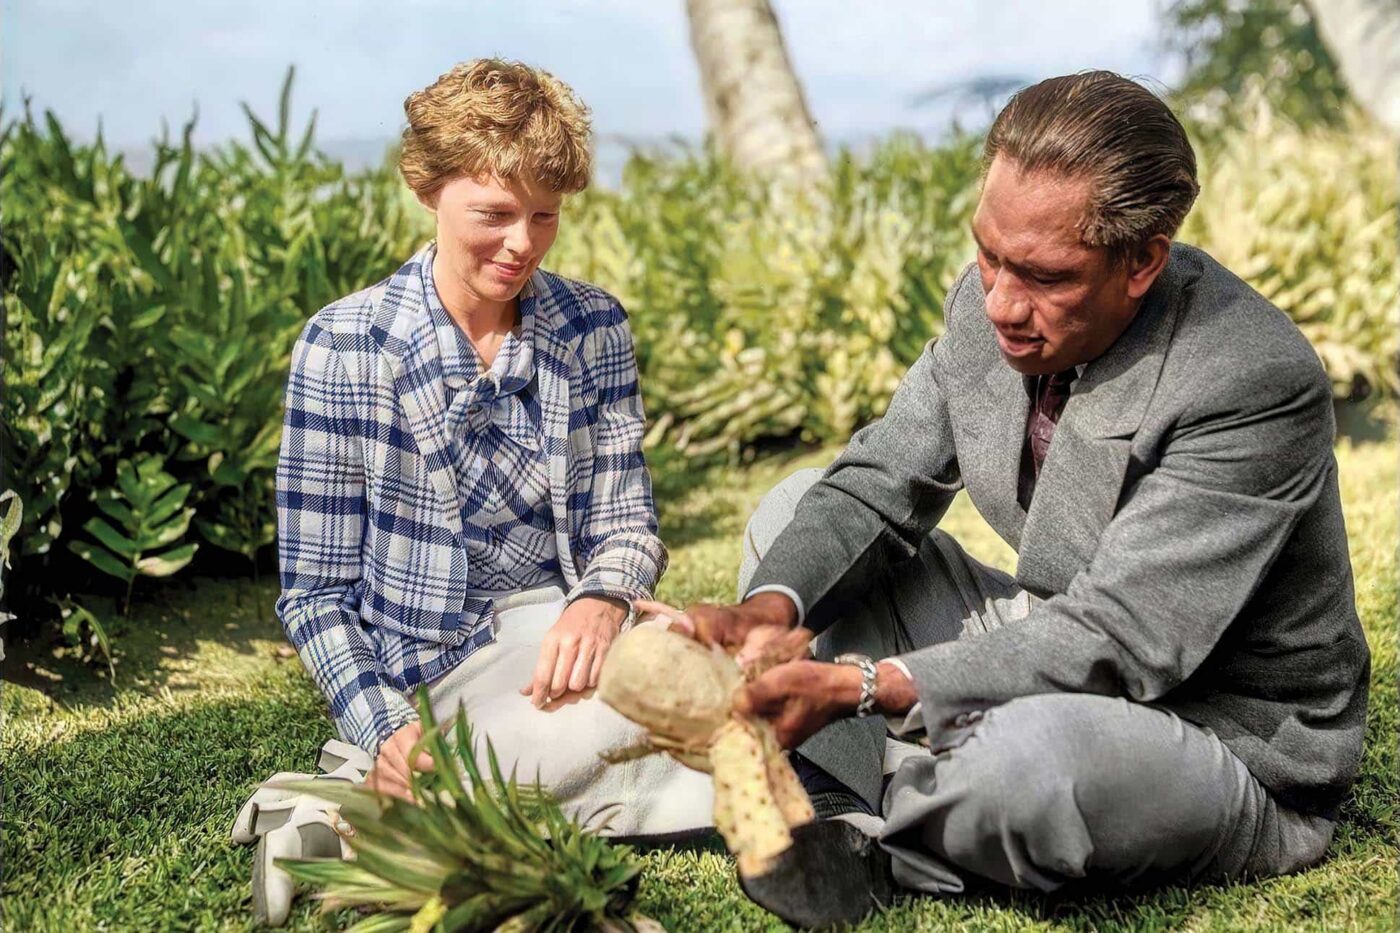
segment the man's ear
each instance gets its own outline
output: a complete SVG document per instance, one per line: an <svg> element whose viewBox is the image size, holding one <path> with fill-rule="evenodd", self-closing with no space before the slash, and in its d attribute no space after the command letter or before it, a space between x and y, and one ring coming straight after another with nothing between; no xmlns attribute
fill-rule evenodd
<svg viewBox="0 0 1400 933"><path fill-rule="evenodd" d="M1158 234L1151 238L1134 252L1128 259L1128 269L1127 290L1130 298L1139 299L1145 295L1165 267L1169 258L1171 241L1165 234Z"/></svg>

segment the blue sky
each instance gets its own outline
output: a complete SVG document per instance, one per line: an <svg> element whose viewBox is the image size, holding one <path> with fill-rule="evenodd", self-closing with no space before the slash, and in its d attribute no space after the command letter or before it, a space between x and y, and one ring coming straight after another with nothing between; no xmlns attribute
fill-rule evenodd
<svg viewBox="0 0 1400 933"><path fill-rule="evenodd" d="M389 140L401 129L403 98L460 60L489 54L517 58L547 68L572 84L592 109L600 139L698 138L703 132L703 113L681 0L256 0L0 0L0 89L10 114L23 91L39 108L52 108L74 135L90 137L101 118L108 141L120 148L141 147L158 132L163 117L176 129L199 105L199 139L206 143L247 133L237 102L247 100L259 113L272 114L284 69L294 62L298 70L294 101L298 126L314 107L319 111L318 140ZM1032 79L1089 67L1104 67L1170 84L1180 69L1159 51L1156 0L1068 0L1038 4L984 3L973 0L775 0L774 5L815 116L830 141L853 142L905 127L936 137L953 117L953 100L915 107L919 92L980 76L1011 75ZM959 111L966 122L977 122L984 108L967 104Z"/></svg>

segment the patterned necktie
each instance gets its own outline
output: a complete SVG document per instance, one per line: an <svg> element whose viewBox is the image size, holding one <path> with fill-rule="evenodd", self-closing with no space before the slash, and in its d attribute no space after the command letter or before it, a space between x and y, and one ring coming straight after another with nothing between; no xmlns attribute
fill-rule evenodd
<svg viewBox="0 0 1400 933"><path fill-rule="evenodd" d="M1018 486L1018 500L1023 508L1028 510L1041 469L1048 453L1058 420L1070 395L1071 387L1077 376L1076 370L1072 368L1048 377L1043 376L1037 377L1037 390L1027 427L1027 443L1024 450L1020 482Z"/></svg>

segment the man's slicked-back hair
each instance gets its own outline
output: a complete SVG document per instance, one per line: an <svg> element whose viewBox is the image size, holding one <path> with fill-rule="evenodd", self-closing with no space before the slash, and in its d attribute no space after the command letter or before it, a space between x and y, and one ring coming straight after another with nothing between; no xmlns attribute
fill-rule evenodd
<svg viewBox="0 0 1400 933"><path fill-rule="evenodd" d="M507 180L538 182L556 193L577 193L588 185L591 167L589 111L566 84L548 72L519 63L492 59L479 59L459 64L429 86L408 96L404 106L409 123L403 134L399 166L406 183L422 198L431 199L451 177L491 175Z"/></svg>
<svg viewBox="0 0 1400 933"><path fill-rule="evenodd" d="M999 154L1014 162L1025 173L1047 172L1091 182L1091 206L1082 223L1081 235L1086 245L1106 247L1114 257L1122 260L1155 235L1175 236L1199 192L1195 154L1184 128L1164 102L1144 86L1112 72L1090 71L1046 80L1017 92L996 118L984 144L984 172Z"/></svg>

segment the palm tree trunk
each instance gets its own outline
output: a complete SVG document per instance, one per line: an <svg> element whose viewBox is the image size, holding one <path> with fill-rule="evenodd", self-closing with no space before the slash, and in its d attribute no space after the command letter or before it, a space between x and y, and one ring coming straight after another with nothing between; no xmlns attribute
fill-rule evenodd
<svg viewBox="0 0 1400 933"><path fill-rule="evenodd" d="M1309 0L1308 4L1323 40L1337 61L1352 96L1395 135L1400 135L1400 0Z"/></svg>
<svg viewBox="0 0 1400 933"><path fill-rule="evenodd" d="M827 164L820 140L786 50L775 15L768 0L686 0L691 42L697 59L710 128L720 152L742 169L807 185L825 176Z"/></svg>

